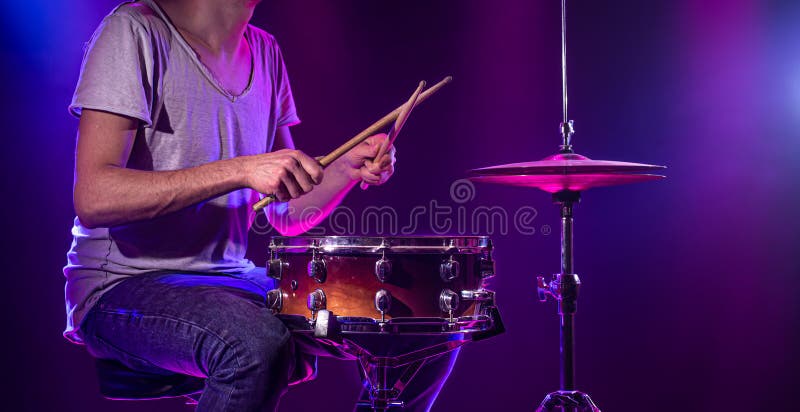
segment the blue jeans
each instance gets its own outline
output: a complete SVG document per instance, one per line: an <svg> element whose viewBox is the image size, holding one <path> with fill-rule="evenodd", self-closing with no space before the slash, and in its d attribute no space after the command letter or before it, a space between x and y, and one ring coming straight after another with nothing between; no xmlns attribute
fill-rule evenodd
<svg viewBox="0 0 800 412"><path fill-rule="evenodd" d="M317 356L328 356L346 359L353 358L330 345L325 345L313 339L291 334L286 326L265 307L266 292L274 287L274 281L265 275L262 267L248 273L231 275L208 274L157 273L134 276L120 283L104 294L87 315L81 325L81 334L89 352L95 357L116 360L135 370L154 373L178 373L205 379L205 387L196 407L198 412L249 412L274 411L290 382L298 382L312 378ZM456 350L429 361L404 391L401 397L410 411L428 411L449 374L458 352Z"/></svg>

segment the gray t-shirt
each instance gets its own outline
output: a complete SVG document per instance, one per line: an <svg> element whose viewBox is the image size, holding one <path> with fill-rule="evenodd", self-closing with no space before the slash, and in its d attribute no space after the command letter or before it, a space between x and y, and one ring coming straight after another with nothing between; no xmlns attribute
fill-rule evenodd
<svg viewBox="0 0 800 412"><path fill-rule="evenodd" d="M250 25L244 34L252 52L252 73L249 85L241 95L233 96L220 85L159 8L150 0L121 4L105 18L88 43L77 87L69 110L78 117L83 109L101 110L135 118L141 121L127 166L134 169L153 171L184 169L223 159L268 152L272 146L277 128L299 123L280 49L271 35ZM243 273L253 268L253 263L244 258L247 245L247 233L254 217L250 210L251 204L258 200L258 194L249 189L242 189L158 218L109 228L87 229L76 217L72 231L74 238L64 270L67 317L66 337L79 343L78 328L83 317L104 292L125 278L152 271L173 271Z"/></svg>

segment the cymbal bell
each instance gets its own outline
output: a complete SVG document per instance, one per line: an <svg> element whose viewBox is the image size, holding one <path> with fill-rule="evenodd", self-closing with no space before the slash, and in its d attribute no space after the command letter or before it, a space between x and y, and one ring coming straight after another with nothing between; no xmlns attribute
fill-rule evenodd
<svg viewBox="0 0 800 412"><path fill-rule="evenodd" d="M626 162L599 160L593 160L578 154L569 153L552 155L538 161L507 164L476 169L468 171L468 176L471 181L536 188L552 193L566 190L573 191L581 191L597 187L611 186L649 181L665 178L661 175L649 174L633 174L633 172L653 171L666 168L663 166Z"/></svg>

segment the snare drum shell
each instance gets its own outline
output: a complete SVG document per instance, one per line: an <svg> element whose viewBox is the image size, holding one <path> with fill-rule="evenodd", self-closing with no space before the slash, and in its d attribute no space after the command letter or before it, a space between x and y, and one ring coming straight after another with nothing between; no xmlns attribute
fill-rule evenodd
<svg viewBox="0 0 800 412"><path fill-rule="evenodd" d="M280 238L271 245L271 255L289 263L278 283L284 297L280 313L312 316L307 304L308 295L320 288L325 293L327 309L339 316L381 318L380 312L376 309L374 301L376 293L382 289L388 291L391 296L391 304L385 318L439 318L450 317L449 313L443 311L439 302L442 291L449 290L459 294L463 290L475 290L484 287L480 271L481 265L480 259L488 249L479 242L477 247L447 248L447 238L441 238L444 246L437 248L362 248L323 248L317 246L324 241L319 238ZM315 258L324 260L327 274L323 282L309 276L307 268L310 261ZM458 276L450 280L440 274L441 264L449 260L458 262ZM376 262L382 258L391 261L391 272L382 283L376 273ZM473 303L462 301L453 311L452 316L457 317L472 313ZM307 241L310 247L285 247L289 239L295 246ZM394 238L390 240L383 239L384 245L390 241L401 244ZM436 244L430 237L424 237L425 242ZM403 238L402 243L413 243L413 239Z"/></svg>

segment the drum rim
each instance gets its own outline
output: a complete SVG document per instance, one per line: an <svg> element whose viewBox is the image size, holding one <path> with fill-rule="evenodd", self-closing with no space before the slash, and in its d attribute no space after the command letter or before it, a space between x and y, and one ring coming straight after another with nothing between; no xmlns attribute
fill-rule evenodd
<svg viewBox="0 0 800 412"><path fill-rule="evenodd" d="M487 236L432 236L388 236L384 237L376 236L273 236L269 241L269 250L293 253L302 253L317 250L324 253L337 252L380 253L452 253L479 252L492 249L492 240Z"/></svg>

